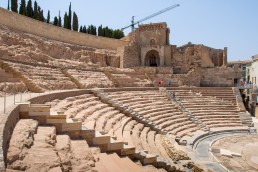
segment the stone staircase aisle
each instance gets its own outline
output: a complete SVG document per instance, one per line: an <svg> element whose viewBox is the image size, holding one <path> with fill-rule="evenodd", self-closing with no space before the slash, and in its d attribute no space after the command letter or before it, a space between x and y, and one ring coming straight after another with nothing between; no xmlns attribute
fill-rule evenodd
<svg viewBox="0 0 258 172"><path fill-rule="evenodd" d="M169 171L174 171L175 167L159 158L155 155L149 154L148 151L140 151L136 150L134 146L130 145L126 142L113 136L96 131L92 129L89 129L84 126L82 126L82 122L78 121L77 119L69 118L67 120L66 116L62 112L58 112L54 114L50 114L50 105L42 104L31 104L29 102L25 103L20 103L20 119L32 119L38 121L39 125L50 126L54 127L58 135L63 134L68 136L72 139L86 139L83 141L90 146L95 146L99 147L100 151L103 153L116 153L121 156L127 156L133 159L139 160L144 165L149 165L147 164L153 165L158 168L163 168ZM78 143L78 141L70 143ZM77 146L71 146L75 148L79 146ZM74 168L78 166L76 164ZM62 141L61 136L59 137ZM79 150L76 152L80 152Z"/></svg>
<svg viewBox="0 0 258 172"><path fill-rule="evenodd" d="M67 77L80 89L85 89L85 87L75 78L70 74L66 71L68 70L62 69L61 68L61 72Z"/></svg>
<svg viewBox="0 0 258 172"><path fill-rule="evenodd" d="M121 158L115 153L110 154L104 153L102 153L98 155L99 161L96 163L94 168L93 169L98 171L99 172L122 172L120 171L126 172L130 172L135 171L140 172L144 172L143 168L139 166L133 162L127 157Z"/></svg>
<svg viewBox="0 0 258 172"><path fill-rule="evenodd" d="M42 92L46 91L37 85L31 80L29 78L25 76L20 72L11 67L10 65L1 60L0 59L0 64L1 68L5 70L7 72L11 73L15 78L19 78L27 87L29 90L30 91L37 93L44 93Z"/></svg>

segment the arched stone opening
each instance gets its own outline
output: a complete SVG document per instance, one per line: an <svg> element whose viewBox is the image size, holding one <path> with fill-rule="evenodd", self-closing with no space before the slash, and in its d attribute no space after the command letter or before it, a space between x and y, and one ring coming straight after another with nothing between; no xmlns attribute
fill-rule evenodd
<svg viewBox="0 0 258 172"><path fill-rule="evenodd" d="M150 50L150 51L146 53L145 60L145 66L156 67L160 66L160 61L159 52L155 50Z"/></svg>

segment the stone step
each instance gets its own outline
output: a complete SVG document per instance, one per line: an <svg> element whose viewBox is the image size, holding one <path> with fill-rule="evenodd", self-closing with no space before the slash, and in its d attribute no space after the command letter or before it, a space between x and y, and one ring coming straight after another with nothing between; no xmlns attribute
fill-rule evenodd
<svg viewBox="0 0 258 172"><path fill-rule="evenodd" d="M94 169L100 172L122 172L120 171L127 172L135 171L143 172L143 169L139 166L132 162L130 159L126 158L120 158L116 153L110 154L103 153L98 155L100 161L96 162L96 166Z"/></svg>

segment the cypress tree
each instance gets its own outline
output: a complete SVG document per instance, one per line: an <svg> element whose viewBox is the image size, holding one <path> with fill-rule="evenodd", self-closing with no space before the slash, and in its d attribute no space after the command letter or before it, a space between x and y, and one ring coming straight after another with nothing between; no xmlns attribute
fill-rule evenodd
<svg viewBox="0 0 258 172"><path fill-rule="evenodd" d="M32 0L29 0L27 4L26 13L27 16L33 18L33 13L32 4Z"/></svg>
<svg viewBox="0 0 258 172"><path fill-rule="evenodd" d="M39 20L44 22L45 20L44 14L43 9L42 11L40 6L38 6L38 8Z"/></svg>
<svg viewBox="0 0 258 172"><path fill-rule="evenodd" d="M98 36L103 36L103 29L101 24L98 28Z"/></svg>
<svg viewBox="0 0 258 172"><path fill-rule="evenodd" d="M83 33L87 33L87 29L85 25L84 25L83 29Z"/></svg>
<svg viewBox="0 0 258 172"><path fill-rule="evenodd" d="M97 30L95 25L93 28L93 35L97 35Z"/></svg>
<svg viewBox="0 0 258 172"><path fill-rule="evenodd" d="M69 29L69 18L67 14L67 12L65 12L64 19L64 28Z"/></svg>
<svg viewBox="0 0 258 172"><path fill-rule="evenodd" d="M78 31L79 24L78 20L78 17L74 11L73 16L73 31Z"/></svg>
<svg viewBox="0 0 258 172"><path fill-rule="evenodd" d="M72 15L71 6L71 2L70 2L68 16L68 29L70 29L71 31L72 25ZM77 28L77 30L78 30L78 29Z"/></svg>
<svg viewBox="0 0 258 172"><path fill-rule="evenodd" d="M59 12L58 25L60 27L62 27L62 20L60 14L60 10Z"/></svg>
<svg viewBox="0 0 258 172"><path fill-rule="evenodd" d="M109 37L109 28L107 26L104 28L105 32L105 37Z"/></svg>
<svg viewBox="0 0 258 172"><path fill-rule="evenodd" d="M83 32L83 29L81 25L79 31L79 32Z"/></svg>
<svg viewBox="0 0 258 172"><path fill-rule="evenodd" d="M18 0L11 0L11 10L14 12L18 13L17 8L18 10Z"/></svg>
<svg viewBox="0 0 258 172"><path fill-rule="evenodd" d="M39 18L38 5L36 1L34 3L33 18L38 20Z"/></svg>
<svg viewBox="0 0 258 172"><path fill-rule="evenodd" d="M55 15L53 25L58 26L58 19Z"/></svg>
<svg viewBox="0 0 258 172"><path fill-rule="evenodd" d="M90 24L87 28L87 29L86 33L91 34L91 26Z"/></svg>
<svg viewBox="0 0 258 172"><path fill-rule="evenodd" d="M9 3L10 0L8 0L8 7L7 8L9 12L10 8L10 3L9 5L10 1Z"/></svg>
<svg viewBox="0 0 258 172"><path fill-rule="evenodd" d="M106 28L102 28L102 36L105 37L106 36L105 29Z"/></svg>
<svg viewBox="0 0 258 172"><path fill-rule="evenodd" d="M50 23L50 11L48 9L47 19L47 23Z"/></svg>
<svg viewBox="0 0 258 172"><path fill-rule="evenodd" d="M94 35L94 26L92 25L90 25L90 34Z"/></svg>
<svg viewBox="0 0 258 172"><path fill-rule="evenodd" d="M26 4L25 0L21 0L20 9L19 10L19 14L26 15Z"/></svg>

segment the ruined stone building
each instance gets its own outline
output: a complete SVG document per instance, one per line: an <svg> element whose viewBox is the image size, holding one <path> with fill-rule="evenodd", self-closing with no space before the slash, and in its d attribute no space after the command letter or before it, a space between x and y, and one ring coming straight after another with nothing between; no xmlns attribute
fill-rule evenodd
<svg viewBox="0 0 258 172"><path fill-rule="evenodd" d="M170 31L166 23L159 23L155 24L140 25L138 29L128 35L124 40L129 41L129 45L118 48L118 51L120 55L120 68L127 68L142 67L146 69L154 67L168 69L167 73L171 72L174 74L185 74L194 69L196 73L195 78L201 86L233 86L235 80L239 80L242 75L241 70L236 68L227 67L227 46L223 50L211 48L201 44L194 44L190 43L179 47L175 45L170 45L169 35ZM162 70L163 74L166 70Z"/></svg>

